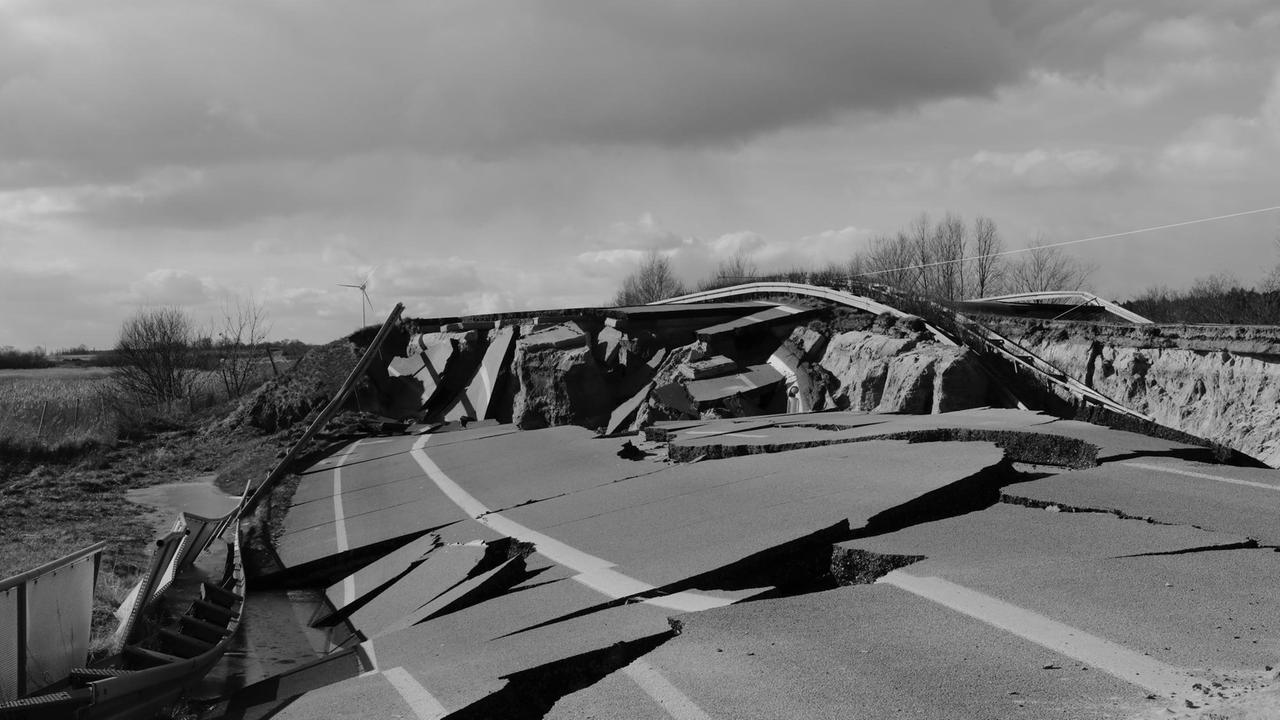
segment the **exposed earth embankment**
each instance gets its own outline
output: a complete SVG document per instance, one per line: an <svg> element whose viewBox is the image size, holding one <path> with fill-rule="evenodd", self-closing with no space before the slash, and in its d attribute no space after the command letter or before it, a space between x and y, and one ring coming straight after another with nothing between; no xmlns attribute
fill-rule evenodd
<svg viewBox="0 0 1280 720"><path fill-rule="evenodd" d="M1072 376L1122 404L1152 416L1155 422L1235 448L1274 467L1280 466L1280 327L1208 325L1117 325L1077 322L982 318L984 322Z"/></svg>

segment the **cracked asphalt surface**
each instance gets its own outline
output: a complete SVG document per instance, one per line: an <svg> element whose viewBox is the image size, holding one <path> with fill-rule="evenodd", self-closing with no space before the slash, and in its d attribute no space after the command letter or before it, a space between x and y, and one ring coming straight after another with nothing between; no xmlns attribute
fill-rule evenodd
<svg viewBox="0 0 1280 720"><path fill-rule="evenodd" d="M346 616L359 634L362 674L336 682L306 683L306 672L273 702L231 702L240 717L281 717L990 718L1273 717L1275 666L1280 663L1280 558L1274 521L1280 500L1275 472L1204 464L1198 448L1026 412L983 409L931 416L828 414L669 424L672 446L717 447L736 457L680 464L667 461L664 443L640 443L653 454L635 461L617 457L620 443L572 426L520 433L489 425L433 436L366 439L318 464L299 486L277 551L286 567L335 567L323 583L331 614ZM1098 468L1026 467L1009 462L1002 433L1036 433L1047 448L1069 441L1097 447ZM848 577L874 579L894 568L876 561L891 556L923 557L868 584L839 585L831 558L864 564ZM965 430L965 441L919 442L903 434ZM527 534L538 542L500 544L505 527ZM458 489L486 513L481 523L458 503ZM833 443L778 452L803 437L833 439ZM674 600L686 596L702 610L682 612Z"/></svg>

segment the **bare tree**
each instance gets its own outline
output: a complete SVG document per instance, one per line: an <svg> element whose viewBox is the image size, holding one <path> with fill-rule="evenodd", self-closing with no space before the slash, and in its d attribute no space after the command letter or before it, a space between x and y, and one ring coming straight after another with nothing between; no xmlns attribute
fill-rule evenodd
<svg viewBox="0 0 1280 720"><path fill-rule="evenodd" d="M195 334L194 325L190 317L184 310L175 307L141 308L123 324L114 350L119 364L114 373L115 382L127 394L142 402L157 404L168 403L186 396L194 379L195 356L192 346Z"/></svg>
<svg viewBox="0 0 1280 720"><path fill-rule="evenodd" d="M1268 274L1259 285L1260 292L1280 292L1280 261L1277 261ZM1280 226L1278 226L1273 241L1277 254L1280 254Z"/></svg>
<svg viewBox="0 0 1280 720"><path fill-rule="evenodd" d="M908 226L905 235L908 239L912 254L910 265L914 266L911 271L914 278L913 286L909 288L920 295L933 295L938 285L936 267L931 266L935 259L934 229L927 213L921 213Z"/></svg>
<svg viewBox="0 0 1280 720"><path fill-rule="evenodd" d="M962 218L954 213L947 213L935 228L933 240L933 263L939 263L932 268L936 284L933 294L940 299L951 301L963 299L965 294L964 271L964 262L967 249L967 229Z"/></svg>
<svg viewBox="0 0 1280 720"><path fill-rule="evenodd" d="M759 276L758 266L750 258L748 254L743 251L739 251L732 256L721 261L713 275L699 282L698 290L707 290L750 282Z"/></svg>
<svg viewBox="0 0 1280 720"><path fill-rule="evenodd" d="M270 327L265 307L251 295L247 297L237 296L224 298L221 317L216 323L218 363L217 370L229 398L239 396L250 389L257 374L256 369L261 366L264 351L271 352L265 343Z"/></svg>
<svg viewBox="0 0 1280 720"><path fill-rule="evenodd" d="M679 295L684 294L685 288L672 271L669 258L662 255L656 250L651 250L640 263L639 267L626 277L623 286L616 294L614 300L615 304L621 306L644 304Z"/></svg>
<svg viewBox="0 0 1280 720"><path fill-rule="evenodd" d="M1055 247L1044 247L1044 240L1038 237L1029 251L1021 255L1019 259L1011 264L1008 271L1008 291L1013 292L1036 292L1062 290L1079 290L1085 287L1096 266L1083 262Z"/></svg>
<svg viewBox="0 0 1280 720"><path fill-rule="evenodd" d="M980 216L974 222L974 249L975 257L971 263L972 280L971 284L972 292L977 299L999 293L1005 270L1004 258L998 254L1003 251L1003 244L994 221L988 217Z"/></svg>
<svg viewBox="0 0 1280 720"><path fill-rule="evenodd" d="M911 241L904 233L900 232L895 237L881 236L873 239L867 252L858 258L862 275L859 279L870 283L887 285L905 291L914 289L916 280L915 271L909 268L914 262L914 254Z"/></svg>

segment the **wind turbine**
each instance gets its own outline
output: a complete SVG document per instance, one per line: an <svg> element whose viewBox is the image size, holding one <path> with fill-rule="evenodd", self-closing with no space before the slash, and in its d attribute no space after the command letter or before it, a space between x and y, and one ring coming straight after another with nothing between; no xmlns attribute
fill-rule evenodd
<svg viewBox="0 0 1280 720"><path fill-rule="evenodd" d="M359 284L353 284L337 283L338 286L353 288L358 289L361 293L363 298L363 302L361 306L362 314L362 327L367 324L365 309L367 304L369 310L374 309L367 291L367 285L375 269L368 272Z"/></svg>

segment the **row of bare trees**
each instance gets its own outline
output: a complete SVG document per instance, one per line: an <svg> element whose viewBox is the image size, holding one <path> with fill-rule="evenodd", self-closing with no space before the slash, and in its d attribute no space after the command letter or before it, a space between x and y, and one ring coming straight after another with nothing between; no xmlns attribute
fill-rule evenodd
<svg viewBox="0 0 1280 720"><path fill-rule="evenodd" d="M958 214L948 213L935 222L923 213L897 234L878 236L846 263L817 272L823 277L887 285L909 293L950 302L1012 293L1084 289L1096 268L1038 239L1026 248L1007 251L995 221L979 215L970 225ZM650 251L624 282L614 299L617 305L636 305L682 294L686 291L671 265L671 259L656 251ZM741 252L721 261L715 271L696 285L701 290L748 282L762 275L748 254Z"/></svg>
<svg viewBox="0 0 1280 720"><path fill-rule="evenodd" d="M872 240L868 249L855 255L849 265L850 276L867 281L887 285L916 294L948 301L956 301L1010 293L1083 289L1095 268L1054 247L1046 247L1040 239L1024 249L1011 252L1006 250L996 224L991 218L979 216L970 227L958 214L948 213L935 223L926 214L918 215L908 227L892 236L881 236Z"/></svg>

